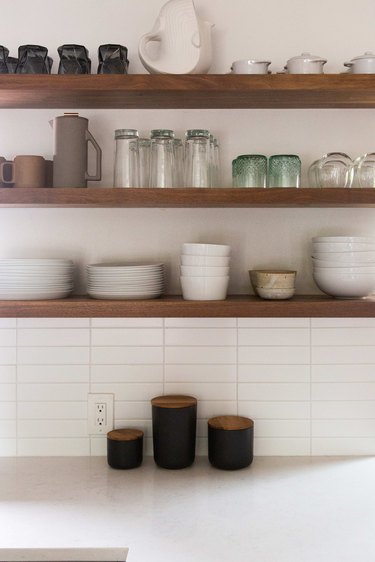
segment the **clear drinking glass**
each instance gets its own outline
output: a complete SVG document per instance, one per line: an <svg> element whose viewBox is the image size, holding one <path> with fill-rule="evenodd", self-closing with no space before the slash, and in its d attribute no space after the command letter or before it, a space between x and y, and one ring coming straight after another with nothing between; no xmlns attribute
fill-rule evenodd
<svg viewBox="0 0 375 562"><path fill-rule="evenodd" d="M297 188L300 186L301 166L301 162L299 156L295 155L272 155L269 160L269 187L292 187Z"/></svg>
<svg viewBox="0 0 375 562"><path fill-rule="evenodd" d="M356 172L358 187L365 188L371 188L375 187L375 153L367 153L359 158Z"/></svg>
<svg viewBox="0 0 375 562"><path fill-rule="evenodd" d="M324 188L344 188L352 186L353 175L352 171L353 161L347 154L338 152L333 152L325 155L318 161L315 167L315 171L317 187Z"/></svg>
<svg viewBox="0 0 375 562"><path fill-rule="evenodd" d="M221 186L220 177L220 148L218 140L214 137L214 151L213 156L214 160L213 165L214 170L213 171L213 182L212 187L217 187L217 188Z"/></svg>
<svg viewBox="0 0 375 562"><path fill-rule="evenodd" d="M186 131L185 156L185 186L190 187L205 188L211 186L211 163L210 140L210 133L206 130L195 129Z"/></svg>
<svg viewBox="0 0 375 562"><path fill-rule="evenodd" d="M119 129L115 131L116 148L115 155L114 180L114 187L139 187L139 156L138 131L133 129Z"/></svg>
<svg viewBox="0 0 375 562"><path fill-rule="evenodd" d="M169 188L173 187L174 174L173 170L174 166L174 132L171 130L162 130L159 129L151 131L151 153L150 176L150 187Z"/></svg>
<svg viewBox="0 0 375 562"><path fill-rule="evenodd" d="M139 186L142 188L148 188L150 185L150 157L151 143L150 139L146 138L139 138L138 145L139 143Z"/></svg>
<svg viewBox="0 0 375 562"><path fill-rule="evenodd" d="M181 139L174 139L174 163L173 174L174 172L173 186L178 188L183 187L183 180L184 158L184 148L183 143Z"/></svg>
<svg viewBox="0 0 375 562"><path fill-rule="evenodd" d="M232 171L233 187L246 187L265 188L267 181L267 158L263 155L240 155L232 163Z"/></svg>

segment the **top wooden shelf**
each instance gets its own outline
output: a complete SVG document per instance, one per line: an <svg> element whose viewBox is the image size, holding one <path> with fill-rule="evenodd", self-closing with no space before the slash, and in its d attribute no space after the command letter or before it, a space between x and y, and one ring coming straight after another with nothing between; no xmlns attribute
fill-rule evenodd
<svg viewBox="0 0 375 562"><path fill-rule="evenodd" d="M65 109L98 108L133 108L152 109L185 108L194 109L219 108L375 108L375 75L354 75L344 74L298 75L277 74L265 75L133 75L0 75L0 108L58 108Z"/></svg>

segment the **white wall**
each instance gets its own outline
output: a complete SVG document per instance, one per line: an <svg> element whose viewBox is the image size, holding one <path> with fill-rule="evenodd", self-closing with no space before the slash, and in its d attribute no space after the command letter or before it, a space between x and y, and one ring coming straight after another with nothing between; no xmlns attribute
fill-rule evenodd
<svg viewBox="0 0 375 562"><path fill-rule="evenodd" d="M116 425L131 424L145 428L150 446L150 412L148 399L156 393L175 390L194 393L203 404L199 424L200 450L205 450L205 419L211 415L239 412L259 420L256 447L257 454L374 454L373 322L364 320L316 321L271 321L267 324L249 321L255 332L247 332L245 321L211 320L200 344L207 348L206 365L190 365L185 354L201 357L191 342L196 330L188 319L179 325L159 319L155 329L167 345L157 344L160 357L150 368L137 370L127 354L129 348L111 347L102 361L96 359L96 346L105 347L105 332L99 338L100 321L79 320L51 322L2 320L0 335L0 454L94 454L104 451L102 442L90 442L86 427L86 392L105 389L116 393ZM318 233L350 233L375 235L374 209L4 209L0 209L0 257L71 257L81 270L76 292L84 292L84 264L101 260L153 258L169 263L169 292L178 293L178 254L182 241L226 242L233 246L232 292L249 292L247 269L255 267L292 267L298 270L297 292L316 292L309 263L309 238ZM237 110L82 111L104 152L103 186L111 186L113 161L113 129L132 126L145 133L151 128L168 127L181 134L188 128L201 127L212 129L221 141L224 183L230 185L230 162L235 155L248 152L274 153L296 152L302 157L304 179L309 163L327 151L340 150L355 156L374 149L375 114L373 110ZM233 60L250 56L272 59L272 71L280 71L287 59L306 50L328 58L327 72L343 72L343 62L374 47L374 0L312 2L300 1L195 0L199 12L215 24L213 72L226 73ZM19 44L36 42L48 46L57 66L57 46L71 41L88 46L96 70L96 48L103 42L118 42L129 46L132 73L144 71L136 55L139 36L150 29L164 0L88 0L14 1L1 15L1 41L15 55ZM0 110L0 154L10 159L17 154L41 154L51 158L52 138L48 120L64 111L60 110ZM140 361L145 357L143 326L133 330L141 345ZM114 319L104 329L118 328L114 342L127 336ZM263 337L267 337L257 352L253 345ZM175 356L169 364L167 355L173 346ZM182 344L168 344L168 336ZM61 353L55 347L68 347Z"/></svg>

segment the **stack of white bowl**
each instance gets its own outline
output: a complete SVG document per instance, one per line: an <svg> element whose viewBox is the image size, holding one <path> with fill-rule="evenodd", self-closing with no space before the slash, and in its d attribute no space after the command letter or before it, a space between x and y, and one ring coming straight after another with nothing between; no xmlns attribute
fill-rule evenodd
<svg viewBox="0 0 375 562"><path fill-rule="evenodd" d="M375 238L354 236L330 236L326 237L316 237L312 239L313 278L317 285L322 291L331 296L344 298L365 297L375 293Z"/></svg>
<svg viewBox="0 0 375 562"><path fill-rule="evenodd" d="M180 278L183 298L186 300L225 300L229 282L230 245L187 243L183 244L181 259L181 276Z"/></svg>
<svg viewBox="0 0 375 562"><path fill-rule="evenodd" d="M88 278L88 293L92 298L114 300L152 299L160 297L164 291L164 263L100 263L87 266Z"/></svg>
<svg viewBox="0 0 375 562"><path fill-rule="evenodd" d="M63 259L2 259L0 262L0 299L7 300L39 300L58 299L67 297L71 292L73 288L74 265L71 260Z"/></svg>

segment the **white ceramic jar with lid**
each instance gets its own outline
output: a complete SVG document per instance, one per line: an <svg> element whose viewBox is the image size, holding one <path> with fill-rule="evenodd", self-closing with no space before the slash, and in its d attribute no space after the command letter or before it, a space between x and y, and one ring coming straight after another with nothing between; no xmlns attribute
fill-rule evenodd
<svg viewBox="0 0 375 562"><path fill-rule="evenodd" d="M258 60L254 59L244 59L240 60L232 62L231 70L233 74L268 74L269 71L268 68L271 63L271 61Z"/></svg>
<svg viewBox="0 0 375 562"><path fill-rule="evenodd" d="M359 74L370 74L375 73L375 54L368 51L362 55L355 57L348 62L344 62L344 66L348 68L350 73Z"/></svg>
<svg viewBox="0 0 375 562"><path fill-rule="evenodd" d="M293 57L288 60L286 65L284 68L287 73L294 74L319 74L323 73L323 67L327 60L322 58L323 57L316 56L306 52L301 53L303 54Z"/></svg>

